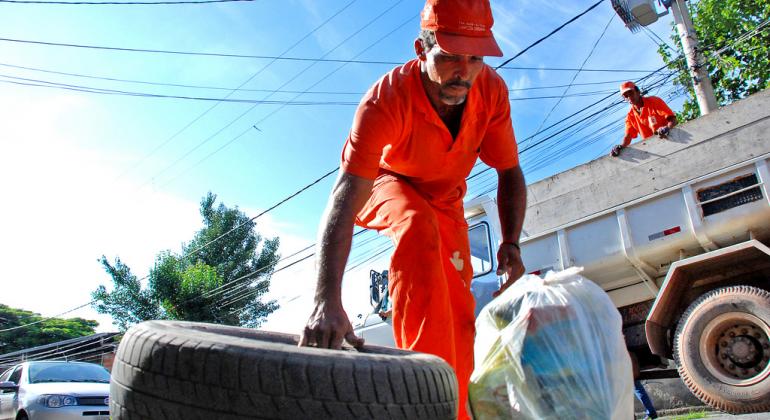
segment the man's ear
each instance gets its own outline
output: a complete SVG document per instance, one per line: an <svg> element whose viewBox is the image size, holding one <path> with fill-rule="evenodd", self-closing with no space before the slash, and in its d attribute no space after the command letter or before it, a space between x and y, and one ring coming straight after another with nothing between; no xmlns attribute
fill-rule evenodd
<svg viewBox="0 0 770 420"><path fill-rule="evenodd" d="M415 52L417 57L420 61L425 61L426 59L426 51L424 47L424 45L421 39L417 38L414 43Z"/></svg>

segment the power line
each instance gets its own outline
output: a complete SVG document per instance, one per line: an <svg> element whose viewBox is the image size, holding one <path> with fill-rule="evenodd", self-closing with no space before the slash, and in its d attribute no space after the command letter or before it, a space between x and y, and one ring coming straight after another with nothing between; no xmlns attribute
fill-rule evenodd
<svg viewBox="0 0 770 420"><path fill-rule="evenodd" d="M539 140L535 143L528 146L519 151L519 156L524 153L551 139L569 129L597 115L618 105L623 103L618 100L603 108L579 120L544 138ZM616 93L613 93L565 117L546 128L531 135L523 140L519 145L522 145L529 140L533 140L535 136L557 126L558 125L567 121L577 115L612 97ZM491 170L491 166L486 168L466 178L466 182ZM654 72L652 72L646 76L637 80L637 84L650 77L666 68L665 64Z"/></svg>
<svg viewBox="0 0 770 420"><path fill-rule="evenodd" d="M0 330L0 333L6 332L28 327L34 325L48 321L57 318L61 317L63 315L73 312L86 306L90 305L96 301L92 301L89 302L76 307L51 317L41 319L30 323L17 326Z"/></svg>
<svg viewBox="0 0 770 420"><path fill-rule="evenodd" d="M242 137L253 128L257 128L260 124L279 111L284 108L281 106L259 120L250 127L240 133L221 146L198 161L173 177L163 185L166 185L188 171L196 167ZM392 6L381 13L337 45L336 47L325 54L328 55L357 34L383 16L398 5L403 0L400 0ZM414 19L416 15L406 20L395 28L372 43L357 53L355 57L359 56L371 48ZM347 64L342 64L317 81L305 90L310 90L345 66ZM313 67L314 63L307 67L281 86L278 89L282 88L308 70ZM252 110L253 107L248 110L229 123L228 126L232 124ZM298 94L290 100L291 102L303 94Z"/></svg>
<svg viewBox="0 0 770 420"><path fill-rule="evenodd" d="M210 97L203 97L176 95L171 95L141 92L124 91L58 83L41 80L16 77L0 74L0 77L13 80L0 80L0 82L25 86L52 88L79 92L96 94L125 96L147 98L188 100L223 103L232 103L272 105L313 106L353 106L358 105L358 102L350 101L287 101L273 100L241 99Z"/></svg>
<svg viewBox="0 0 770 420"><path fill-rule="evenodd" d="M23 66L5 63L0 63L0 67L5 67L23 70L74 77L125 83L140 84L156 86L172 87L196 89L211 90L224 90L231 91L235 89L242 92L273 92L289 94L295 94L299 93L325 95L362 95L366 92L360 91L314 91L310 90L306 91L286 90L262 89L238 88L218 86L196 85L139 80L99 76L37 68L35 67ZM515 88L509 89L509 92L514 92L536 90L542 90L566 87L570 85L553 85L551 86L536 86L524 88ZM587 86L622 83L626 79L595 82L579 83L573 83L572 86Z"/></svg>
<svg viewBox="0 0 770 420"><path fill-rule="evenodd" d="M546 122L553 112L558 106L562 101L564 97L566 97L567 93L576 79L580 74L582 69L591 57L599 43L604 37L609 26L614 19L614 13L610 18L610 19L605 26L597 40L593 44L588 54L580 65L580 69L573 76L568 86L566 87L561 96L546 115L535 131L539 131Z"/></svg>
<svg viewBox="0 0 770 420"><path fill-rule="evenodd" d="M676 51L669 44L662 39L653 31L647 27L646 26L642 26L642 28L649 39L651 39L656 46L662 46L672 51Z"/></svg>
<svg viewBox="0 0 770 420"><path fill-rule="evenodd" d="M208 298L222 294L229 293L230 297L225 297L211 303L212 305L223 302L227 299L231 298L233 294L248 288L248 281L255 275L267 270L270 266L265 266L229 282L207 292L201 295L190 298L181 303L183 305L202 298ZM286 269L315 255L315 251L298 260L272 271L271 275ZM315 243L278 260L276 264L294 257L316 246ZM362 229L352 234L353 238L368 231L367 229Z"/></svg>
<svg viewBox="0 0 770 420"><path fill-rule="evenodd" d="M223 127L199 143L187 152L181 157L155 175L155 177L174 166L186 157L238 121L253 110L259 104L255 104L232 120ZM333 48L325 53L322 58L327 56L340 47L349 40L379 19L404 0L399 0L388 8L372 19L339 43ZM209 158L241 137L252 130L252 128L257 128L257 124L254 124L216 150L186 169L179 173L166 183L167 184ZM317 62L309 65L280 86L277 90L282 88L296 79L317 64ZM272 96L276 91L272 91L265 98Z"/></svg>
<svg viewBox="0 0 770 420"><path fill-rule="evenodd" d="M0 3L29 4L62 5L171 5L194 4L226 3L231 2L253 2L258 0L190 0L168 1L146 2L137 1L119 2L110 1L106 2L74 1L74 2L41 0L0 0Z"/></svg>
<svg viewBox="0 0 770 420"><path fill-rule="evenodd" d="M581 13L575 16L550 32L550 33L544 36L528 46L524 49L511 58L505 61L501 64L495 68L496 70L503 67L510 62L525 53L530 49L537 45L543 41L561 30L568 25L581 17L589 12L603 2L603 0L600 0Z"/></svg>
<svg viewBox="0 0 770 420"><path fill-rule="evenodd" d="M0 37L0 41L50 46L125 52L201 56L231 58L260 59L285 61L318 62L348 64L402 65L404 61L359 60L351 59L313 58L240 54L195 52L189 51L167 50L132 48L90 45L17 39ZM576 68L521 66L498 66L494 69L538 71L576 71ZM649 69L603 69L583 69L584 72L636 73L648 73Z"/></svg>
<svg viewBox="0 0 770 420"><path fill-rule="evenodd" d="M345 5L290 46L284 50L281 54L271 61L266 64L236 88L229 92L225 98L228 98L239 89L243 87L273 64L278 58L282 57L333 19L358 0L352 0ZM135 168L175 138L218 106L222 102L217 102L189 122L174 134L156 147L152 151L122 173L116 179L118 179Z"/></svg>
<svg viewBox="0 0 770 420"><path fill-rule="evenodd" d="M173 95L145 92L127 91L61 83L44 80L24 78L0 74L0 77L12 80L0 80L0 82L24 86L49 88L104 95L111 95L158 99L171 99L226 103L231 103L292 106L359 106L359 101L310 101L284 100L266 100L243 98L238 99L225 97L206 97L179 95ZM557 96L542 96L509 98L510 101L517 101L536 100L569 97L591 96L608 93L608 90L598 91L577 92L572 94ZM274 93L288 93L287 91L273 90ZM296 91L288 91L300 95L306 92ZM154 149L154 152L167 143L164 143ZM140 161L131 167L133 168L139 165ZM151 154L141 160L148 158ZM333 91L328 93L335 94Z"/></svg>
<svg viewBox="0 0 770 420"><path fill-rule="evenodd" d="M158 54L198 56L209 57L234 58L257 59L292 61L322 62L341 63L371 64L394 65L402 64L402 62L361 60L361 61L324 58L311 58L275 56L247 54L199 52L193 51L167 50L138 48L107 46L53 42L48 41L26 40L0 37L0 41L38 45L62 47L111 51Z"/></svg>
<svg viewBox="0 0 770 420"><path fill-rule="evenodd" d="M271 211L297 196L339 170L339 168L330 171L281 200L272 206L253 217L211 240L188 254L191 255L196 253L226 236L236 230L252 222L258 218Z"/></svg>
<svg viewBox="0 0 770 420"><path fill-rule="evenodd" d="M562 133L568 129L577 125L602 112L620 104L621 102L610 104L597 112L590 115L555 133L522 151L523 153L536 147L548 139L553 138L557 135ZM603 131L614 127L611 127L617 123L613 122L597 130L592 134L583 138L588 140L581 142L585 144L580 147L585 147L586 143L592 143L597 141L604 134ZM578 144L577 140L570 145L566 145L557 151L557 156L566 152L571 148ZM651 88L654 89L656 84L660 84L665 83L671 76L670 74L660 82L655 82ZM541 167L546 164L547 160L541 158L537 164ZM650 77L659 72L662 68L657 71L639 80L640 81ZM293 265L310 257L309 255L291 264ZM376 253L372 258L378 256L382 251ZM588 125L584 125L580 130L584 129ZM351 269L357 268L359 264L354 267L351 267ZM599 120L594 120L590 123L594 123ZM282 267L282 269L289 267Z"/></svg>

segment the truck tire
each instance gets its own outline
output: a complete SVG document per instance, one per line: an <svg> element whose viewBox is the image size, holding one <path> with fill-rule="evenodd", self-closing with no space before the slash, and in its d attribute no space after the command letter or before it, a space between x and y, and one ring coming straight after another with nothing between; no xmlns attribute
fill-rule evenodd
<svg viewBox="0 0 770 420"><path fill-rule="evenodd" d="M354 349L334 350L297 347L297 336L220 325L175 321L148 321L130 328L121 341L114 362L110 387L111 418L121 420L192 420L397 418L452 419L456 417L457 383L453 370L440 358L425 354L367 345L358 352Z"/></svg>
<svg viewBox="0 0 770 420"><path fill-rule="evenodd" d="M685 312L675 334L674 345L674 357L680 376L692 392L705 403L717 409L734 414L743 413L762 412L770 410L770 310L770 292L751 286L731 286L708 292L691 304Z"/></svg>

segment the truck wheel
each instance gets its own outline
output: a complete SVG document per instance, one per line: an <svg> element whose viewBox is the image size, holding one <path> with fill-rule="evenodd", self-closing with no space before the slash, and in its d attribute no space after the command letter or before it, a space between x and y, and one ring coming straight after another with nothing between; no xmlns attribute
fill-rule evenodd
<svg viewBox="0 0 770 420"><path fill-rule="evenodd" d="M736 414L769 411L770 405L770 293L759 288L747 286L732 286L708 292L691 304L684 314L675 334L674 347L674 357L680 376L692 392L706 404L723 411Z"/></svg>
<svg viewBox="0 0 770 420"><path fill-rule="evenodd" d="M453 370L440 358L425 354L368 345L359 351L353 349L337 350L297 347L297 336L220 325L175 321L149 321L134 326L124 335L115 357L110 388L111 419L130 420L176 419L181 420L400 418L452 419L456 417L457 383Z"/></svg>

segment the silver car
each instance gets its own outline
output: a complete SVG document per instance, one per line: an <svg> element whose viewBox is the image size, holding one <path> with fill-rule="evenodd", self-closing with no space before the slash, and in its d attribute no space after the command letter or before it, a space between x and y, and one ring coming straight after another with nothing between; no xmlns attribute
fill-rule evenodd
<svg viewBox="0 0 770 420"><path fill-rule="evenodd" d="M109 387L110 373L104 367L92 363L57 361L32 361L19 364L4 372L0 377L0 420L65 420L69 419L90 420L109 420Z"/></svg>

